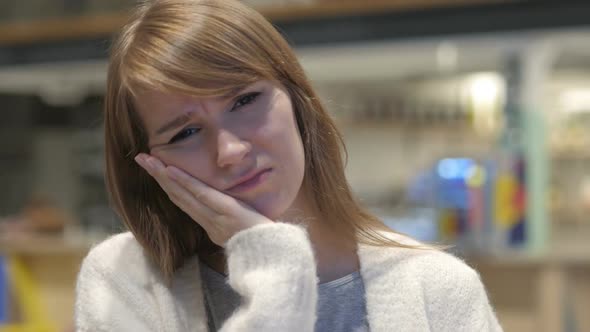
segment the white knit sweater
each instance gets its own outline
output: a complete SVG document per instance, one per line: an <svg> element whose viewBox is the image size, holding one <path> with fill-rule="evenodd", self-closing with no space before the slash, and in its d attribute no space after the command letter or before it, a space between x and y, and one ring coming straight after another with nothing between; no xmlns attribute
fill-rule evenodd
<svg viewBox="0 0 590 332"><path fill-rule="evenodd" d="M358 250L362 277L365 285L367 313L370 330L374 332L407 331L501 331L478 274L459 259L440 251L367 246L361 245ZM75 316L77 331L109 332L128 331L184 331L207 332L207 322L197 257L191 259L176 274L171 284L167 285L158 269L147 257L138 243L130 233L123 233L112 237L94 248L85 259L78 277ZM308 235L303 228L283 223L275 223L256 226L234 235L227 244L228 266L230 285L245 298L244 304L226 322L220 331L269 332L310 332L314 330L317 295L317 281L315 261ZM395 238L399 241L414 243L405 237Z"/></svg>

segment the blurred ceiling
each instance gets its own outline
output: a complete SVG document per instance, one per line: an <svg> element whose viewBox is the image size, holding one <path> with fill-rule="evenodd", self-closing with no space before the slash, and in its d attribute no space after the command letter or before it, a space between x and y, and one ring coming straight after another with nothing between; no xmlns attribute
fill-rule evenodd
<svg viewBox="0 0 590 332"><path fill-rule="evenodd" d="M357 15L300 18L296 20L278 20L274 22L295 47L308 74L318 85L420 79L434 76L455 75L462 72L503 70L507 54L529 50L541 45L555 56L554 69L575 71L580 75L590 70L590 27L587 14L590 10L590 1L493 1L486 5L480 2L471 6L459 6L418 11L388 12ZM0 45L0 92L39 95L50 104L72 104L89 94L100 94L104 90L107 51L110 36L105 37L39 42L28 44Z"/></svg>

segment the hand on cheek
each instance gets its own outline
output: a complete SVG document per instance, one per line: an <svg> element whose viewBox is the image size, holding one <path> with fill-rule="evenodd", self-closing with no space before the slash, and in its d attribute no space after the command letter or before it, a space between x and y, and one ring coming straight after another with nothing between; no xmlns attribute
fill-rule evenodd
<svg viewBox="0 0 590 332"><path fill-rule="evenodd" d="M144 153L135 156L136 162L150 174L167 194L172 202L180 208L205 229L212 241L218 245L223 246L237 232L259 224L273 222L244 203L207 185L183 171L173 166L166 166L159 159Z"/></svg>

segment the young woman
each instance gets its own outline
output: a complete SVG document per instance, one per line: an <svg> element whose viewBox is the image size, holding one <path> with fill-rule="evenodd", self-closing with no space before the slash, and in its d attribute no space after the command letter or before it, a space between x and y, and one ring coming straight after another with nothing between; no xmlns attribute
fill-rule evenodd
<svg viewBox="0 0 590 332"><path fill-rule="evenodd" d="M153 0L140 6L113 46L109 67L105 114L106 176L112 202L130 232L111 237L93 249L83 263L77 285L76 322L78 331L342 331L501 331L478 274L455 257L391 231L356 202L344 174L342 138L309 83L291 48L266 19L235 0Z"/></svg>

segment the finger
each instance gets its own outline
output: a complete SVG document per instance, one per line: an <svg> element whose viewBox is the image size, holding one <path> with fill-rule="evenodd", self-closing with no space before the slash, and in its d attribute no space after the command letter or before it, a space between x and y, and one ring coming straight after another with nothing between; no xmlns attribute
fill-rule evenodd
<svg viewBox="0 0 590 332"><path fill-rule="evenodd" d="M134 157L134 159L143 169L149 173L150 172L150 168L147 162L148 155L144 153L140 153Z"/></svg>
<svg viewBox="0 0 590 332"><path fill-rule="evenodd" d="M179 186L178 186L171 195L169 193L170 200L176 205L190 216L193 220L199 224L208 231L211 227L213 223L212 220L216 214L215 211L211 210L209 207L195 199L190 192Z"/></svg>
<svg viewBox="0 0 590 332"><path fill-rule="evenodd" d="M165 165L161 161L156 158L146 154L140 154L134 159L157 181L161 188L168 192L168 188L167 177L165 174Z"/></svg>
<svg viewBox="0 0 590 332"><path fill-rule="evenodd" d="M208 186L204 183L173 166L167 167L158 159L149 155L138 155L137 159L141 164L156 180L164 190L168 191L171 183L184 189L184 191L188 191L197 200L201 201L204 199L208 199L205 196Z"/></svg>
<svg viewBox="0 0 590 332"><path fill-rule="evenodd" d="M156 158L144 153L139 153L134 159L145 171L153 177L159 176L158 175L158 167L161 162L157 161Z"/></svg>
<svg viewBox="0 0 590 332"><path fill-rule="evenodd" d="M176 167L172 166L168 166L167 169L168 176L191 193L195 198L213 210L220 214L225 214L230 210L235 207L236 200L232 197L221 192L211 187Z"/></svg>

